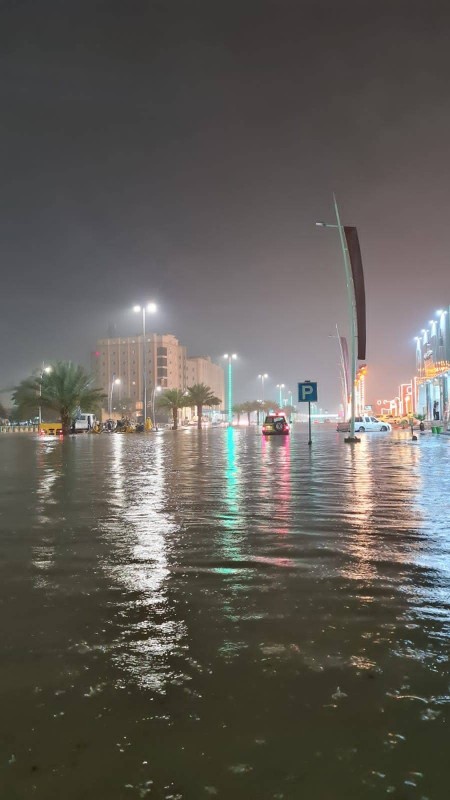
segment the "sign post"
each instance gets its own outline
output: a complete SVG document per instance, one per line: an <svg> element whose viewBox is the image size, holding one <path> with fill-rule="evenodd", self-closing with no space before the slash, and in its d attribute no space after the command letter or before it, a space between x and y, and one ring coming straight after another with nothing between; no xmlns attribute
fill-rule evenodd
<svg viewBox="0 0 450 800"><path fill-rule="evenodd" d="M317 382L311 382L310 380L306 380L302 383L298 383L298 402L308 402L309 437L308 444L310 447L312 444L311 419L311 402L317 402L318 398L317 387Z"/></svg>

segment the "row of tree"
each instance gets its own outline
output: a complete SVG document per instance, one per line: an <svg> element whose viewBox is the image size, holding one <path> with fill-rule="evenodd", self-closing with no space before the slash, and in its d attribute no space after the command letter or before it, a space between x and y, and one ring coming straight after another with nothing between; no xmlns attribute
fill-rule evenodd
<svg viewBox="0 0 450 800"><path fill-rule="evenodd" d="M60 420L63 433L68 433L78 410L99 413L106 396L102 390L93 386L93 378L82 367L71 362L58 362L48 371L26 378L13 391L14 408L11 416L16 419L23 419L35 415L38 407L47 412L54 412ZM158 398L157 405L172 415L174 429L178 428L178 412L182 409L188 407L196 409L198 427L201 427L204 407L219 406L222 401L216 397L209 386L202 383L189 387L185 392L178 389L168 389ZM232 408L239 425L242 414L247 414L249 425L252 412L256 412L258 425L261 413L277 408L277 403L273 401L259 401L255 400L237 404ZM288 405L284 410L288 414L292 414L295 409ZM6 409L0 409L0 416L6 416Z"/></svg>
<svg viewBox="0 0 450 800"><path fill-rule="evenodd" d="M240 419L242 415L247 414L248 424L250 424L252 412L257 414L257 424L259 425L261 413L268 413L278 408L277 402L272 400L263 401L257 400L247 401L236 404L233 407L233 412L236 416L238 425L240 424ZM296 410L294 406L288 405L282 409L288 416L292 415Z"/></svg>
<svg viewBox="0 0 450 800"><path fill-rule="evenodd" d="M71 362L57 362L50 370L26 378L13 390L12 397L13 401L12 418L19 419L34 417L39 408L48 412L53 412L60 420L63 433L68 433L79 410L98 414L106 398L106 394L100 389L94 387L92 377L82 367ZM178 427L178 410L185 407L196 408L198 427L201 427L203 408L221 405L221 400L214 395L210 387L203 384L195 384L183 392L179 390L167 390L158 399L158 406L172 412L174 429Z"/></svg>
<svg viewBox="0 0 450 800"><path fill-rule="evenodd" d="M158 407L166 410L172 414L173 422L173 428L176 430L178 426L178 411L186 407L195 408L197 416L197 425L200 429L202 424L203 407L219 406L222 401L214 395L210 387L201 383L188 388L186 392L176 389L167 389L158 399L157 403Z"/></svg>
<svg viewBox="0 0 450 800"><path fill-rule="evenodd" d="M30 376L22 381L12 392L13 405L13 417L21 419L35 417L38 409L54 412L54 416L58 416L63 433L69 433L72 423L79 409L90 412L98 413L106 396L102 390L94 387L92 377L82 366L69 362L59 362L51 366L51 370Z"/></svg>

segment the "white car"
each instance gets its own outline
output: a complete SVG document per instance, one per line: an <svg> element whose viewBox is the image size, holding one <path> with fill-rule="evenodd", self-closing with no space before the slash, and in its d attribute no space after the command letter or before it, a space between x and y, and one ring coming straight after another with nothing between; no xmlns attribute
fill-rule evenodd
<svg viewBox="0 0 450 800"><path fill-rule="evenodd" d="M355 417L355 431L358 432L376 432L380 431L385 432L392 430L391 425L372 416L363 415ZM348 432L350 429L350 422L345 423L338 423L337 430L341 432Z"/></svg>

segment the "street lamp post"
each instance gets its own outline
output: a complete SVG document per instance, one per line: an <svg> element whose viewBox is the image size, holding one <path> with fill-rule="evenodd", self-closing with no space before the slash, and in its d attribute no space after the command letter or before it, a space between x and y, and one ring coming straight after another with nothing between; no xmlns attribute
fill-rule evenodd
<svg viewBox="0 0 450 800"><path fill-rule="evenodd" d="M279 390L279 404L280 410L282 407L282 391L285 387L285 384L283 383L276 385Z"/></svg>
<svg viewBox="0 0 450 800"><path fill-rule="evenodd" d="M155 413L155 398L157 391L158 393L162 391L162 387L160 386L156 386L153 388L152 397L152 419L155 432L157 430L158 430Z"/></svg>
<svg viewBox="0 0 450 800"><path fill-rule="evenodd" d="M322 227L338 229L344 265L346 281L351 344L351 377L350 381L351 397L351 406L350 435L345 441L352 443L361 441L355 436L355 392L356 370L356 345L357 329L356 306L355 293L350 261L349 255L346 242L344 229L341 223L336 197L333 194L334 205L337 224L330 224L323 222L316 222L317 226Z"/></svg>
<svg viewBox="0 0 450 800"><path fill-rule="evenodd" d="M116 378L115 374L113 373L111 385L110 389L109 404L109 408L108 410L109 416L110 419L112 415L112 411L113 395L114 385L118 385L122 382L120 378Z"/></svg>
<svg viewBox="0 0 450 800"><path fill-rule="evenodd" d="M145 305L135 305L132 310L136 313L142 312L142 325L143 347L142 363L143 377L143 416L144 432L146 428L147 412L147 386L146 341L146 312L154 313L158 310L156 304L152 302Z"/></svg>
<svg viewBox="0 0 450 800"><path fill-rule="evenodd" d="M268 378L268 374L266 373L262 374L259 374L258 377L261 381L262 387L262 402L264 403L265 398L264 389L264 383L267 378Z"/></svg>
<svg viewBox="0 0 450 800"><path fill-rule="evenodd" d="M232 426L232 361L237 358L237 354L230 354L226 353L228 354L224 354L224 358L228 360L228 404L228 426Z"/></svg>
<svg viewBox="0 0 450 800"><path fill-rule="evenodd" d="M49 374L52 370L51 366L46 367L43 361L42 368L40 373L39 392L39 396L41 400L42 395L42 382L44 374ZM42 408L40 399L38 412L39 426L42 422Z"/></svg>

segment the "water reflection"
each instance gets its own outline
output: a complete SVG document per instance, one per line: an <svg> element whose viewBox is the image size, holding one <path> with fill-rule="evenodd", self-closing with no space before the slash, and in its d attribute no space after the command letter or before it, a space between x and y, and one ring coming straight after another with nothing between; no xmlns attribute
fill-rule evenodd
<svg viewBox="0 0 450 800"><path fill-rule="evenodd" d="M423 571L422 578L416 589L421 608L421 613L432 619L450 622L450 542L448 534L448 520L450 516L450 460L449 439L444 439L423 437L420 442L420 447L413 448L416 455L416 468L414 473L413 494L416 511L416 519L421 521L421 526L427 538L426 545L418 548L414 558Z"/></svg>
<svg viewBox="0 0 450 800"><path fill-rule="evenodd" d="M50 441L40 439L35 451L36 465L36 485L35 526L42 529L33 543L32 552L32 565L35 571L33 578L35 586L42 589L51 586L51 579L50 575L55 563L55 539L53 526L56 518L62 521L63 517L58 502L58 485L63 479L63 468L64 460L63 451L60 440Z"/></svg>
<svg viewBox="0 0 450 800"><path fill-rule="evenodd" d="M8 742L1 775L5 797L89 797L92 792L117 800L125 796L258 798L353 797L362 800L384 796L441 799L448 793L442 772L450 698L448 688L450 546L447 528L449 485L448 441L429 436L415 445L405 435L367 436L353 449L332 432L315 431L313 447L307 447L307 433L301 426L292 437L265 440L251 429L183 432L144 437L120 436L83 437L65 442L3 441L1 516L4 559L0 564L6 609L3 632L2 711Z"/></svg>
<svg viewBox="0 0 450 800"><path fill-rule="evenodd" d="M167 580L169 576L168 552L171 547L170 539L177 527L165 509L166 483L165 452L162 437L154 436L137 461L125 437L113 436L111 465L107 481L113 502L113 514L102 522L101 528L111 547L111 553L103 559L102 567L124 591L124 602L121 614L125 621L112 659L141 685L159 691L163 690L168 680L175 680L174 676L167 667L167 657L175 653L186 631L183 622L171 619L171 605L168 595ZM130 460L134 467L130 481Z"/></svg>
<svg viewBox="0 0 450 800"><path fill-rule="evenodd" d="M349 527L349 534L346 539L345 548L347 556L346 562L342 570L343 577L353 580L363 580L369 582L376 579L377 573L377 567L374 558L374 536L376 532L376 524L373 518L373 511L376 500L376 494L374 487L370 449L370 443L367 437L362 437L359 445L349 445L346 451L346 471L348 477L344 485L350 501L347 505L346 521Z"/></svg>
<svg viewBox="0 0 450 800"><path fill-rule="evenodd" d="M232 560L239 560L239 549L237 545L239 534L238 527L241 521L240 516L239 489L238 491L240 470L236 458L236 445L235 438L237 434L231 426L226 429L225 445L226 453L225 480L226 491L225 494L225 510L221 518L222 525L231 534L223 536L223 551L226 558Z"/></svg>

